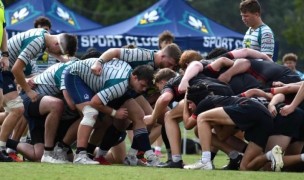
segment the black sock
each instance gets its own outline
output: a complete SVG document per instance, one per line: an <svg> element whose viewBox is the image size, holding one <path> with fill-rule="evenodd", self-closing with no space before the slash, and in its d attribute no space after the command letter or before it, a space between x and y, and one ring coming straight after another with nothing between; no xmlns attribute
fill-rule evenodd
<svg viewBox="0 0 304 180"><path fill-rule="evenodd" d="M13 149L13 150L17 151L17 146L19 143L20 142L10 139L8 139L6 143L6 147L9 148Z"/></svg>
<svg viewBox="0 0 304 180"><path fill-rule="evenodd" d="M110 150L110 148L117 144L117 143L119 140L121 136L121 132L119 131L112 125L113 126L110 126L107 130L101 143L99 147L100 147L101 150L105 150L106 151Z"/></svg>
<svg viewBox="0 0 304 180"><path fill-rule="evenodd" d="M76 154L79 154L79 152L84 151L86 151L86 148L84 147L77 147L76 152Z"/></svg>
<svg viewBox="0 0 304 180"><path fill-rule="evenodd" d="M162 138L165 145L166 149L171 149L171 147L167 136L165 127L163 126L162 125L161 132Z"/></svg>
<svg viewBox="0 0 304 180"><path fill-rule="evenodd" d="M89 143L88 142L87 151L88 155L92 160L94 157L94 152L97 146L93 144Z"/></svg>
<svg viewBox="0 0 304 180"><path fill-rule="evenodd" d="M137 149L137 150L147 152L145 151L151 150L151 147L148 135L147 129L143 128L139 129L137 129L134 131L134 135L133 140L131 147L134 149L135 149L133 145L134 144Z"/></svg>
<svg viewBox="0 0 304 180"><path fill-rule="evenodd" d="M211 161L213 161L217 153L218 152L211 152Z"/></svg>
<svg viewBox="0 0 304 180"><path fill-rule="evenodd" d="M44 150L47 151L53 151L54 149L54 147L46 147L45 145Z"/></svg>

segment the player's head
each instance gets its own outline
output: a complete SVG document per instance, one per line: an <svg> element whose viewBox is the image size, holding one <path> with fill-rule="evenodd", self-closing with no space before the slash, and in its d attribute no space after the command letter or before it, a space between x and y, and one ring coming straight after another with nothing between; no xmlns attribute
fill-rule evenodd
<svg viewBox="0 0 304 180"><path fill-rule="evenodd" d="M164 68L159 70L155 73L154 78L154 83L156 87L160 90L162 90L165 85L169 80L177 75L176 72L168 68Z"/></svg>
<svg viewBox="0 0 304 180"><path fill-rule="evenodd" d="M198 105L200 101L204 99L207 96L211 94L209 90L208 89L208 85L203 83L201 84L199 84L188 87L187 96L187 100L193 101L192 102L196 105Z"/></svg>
<svg viewBox="0 0 304 180"><path fill-rule="evenodd" d="M139 65L141 66L137 66L133 71L130 78L130 85L132 89L138 93L142 93L147 90L147 88L151 86L153 84L153 80L154 70L152 66L148 65Z"/></svg>
<svg viewBox="0 0 304 180"><path fill-rule="evenodd" d="M189 64L193 61L198 61L202 59L203 59L203 58L199 52L197 51L191 50L187 50L183 52L180 58L179 65L182 70L185 70Z"/></svg>

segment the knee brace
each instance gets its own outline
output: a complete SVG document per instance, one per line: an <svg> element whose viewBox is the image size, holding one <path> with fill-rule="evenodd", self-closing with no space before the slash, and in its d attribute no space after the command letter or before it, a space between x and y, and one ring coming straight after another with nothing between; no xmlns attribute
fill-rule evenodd
<svg viewBox="0 0 304 180"><path fill-rule="evenodd" d="M90 106L91 105L88 105L84 106L84 107L82 111L83 115L83 118L80 123L81 125L85 125L88 126L93 127L96 121L96 119L93 119L95 118L93 117L98 115L98 111Z"/></svg>
<svg viewBox="0 0 304 180"><path fill-rule="evenodd" d="M19 95L17 98L16 96L16 98L9 101L5 103L5 107L4 108L5 112L10 112L12 108L13 109L21 107L23 107L23 101Z"/></svg>

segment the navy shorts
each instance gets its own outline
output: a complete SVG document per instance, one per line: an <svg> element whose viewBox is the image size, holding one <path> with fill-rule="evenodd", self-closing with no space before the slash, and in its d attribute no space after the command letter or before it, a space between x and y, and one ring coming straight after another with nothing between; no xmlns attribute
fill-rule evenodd
<svg viewBox="0 0 304 180"><path fill-rule="evenodd" d="M16 91L17 91L16 85L14 79L15 81L14 74L13 76L12 72L8 71L2 71L3 85L3 93L4 95L11 92Z"/></svg>
<svg viewBox="0 0 304 180"><path fill-rule="evenodd" d="M90 101L95 94L91 89L79 76L71 74L68 71L65 75L65 83L66 89L70 96L73 100L75 104L80 104L84 102Z"/></svg>
<svg viewBox="0 0 304 180"><path fill-rule="evenodd" d="M268 139L273 127L273 122L270 114L265 111L260 103L252 101L247 101L246 103L242 104L228 106L224 106L223 108L225 112L226 112L236 125L239 129L245 132L245 140L253 142L259 146L264 149Z"/></svg>

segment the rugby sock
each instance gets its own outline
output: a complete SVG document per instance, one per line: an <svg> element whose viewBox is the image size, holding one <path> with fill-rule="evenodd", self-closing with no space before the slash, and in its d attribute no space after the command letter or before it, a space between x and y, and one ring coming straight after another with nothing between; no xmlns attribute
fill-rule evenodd
<svg viewBox="0 0 304 180"><path fill-rule="evenodd" d="M239 153L236 151L234 150L230 152L228 156L229 156L230 159L236 159L237 158Z"/></svg>
<svg viewBox="0 0 304 180"><path fill-rule="evenodd" d="M215 160L214 159L217 154L217 152L211 152L211 161Z"/></svg>
<svg viewBox="0 0 304 180"><path fill-rule="evenodd" d="M134 130L134 135L132 145L131 147L135 149L137 147L137 150L147 152L145 151L151 150L151 147L148 135L148 132L146 128L142 128ZM134 148L133 144L136 145Z"/></svg>
<svg viewBox="0 0 304 180"><path fill-rule="evenodd" d="M172 156L171 149L167 149L166 152L167 150L167 158L168 160L172 160Z"/></svg>
<svg viewBox="0 0 304 180"><path fill-rule="evenodd" d="M178 162L183 159L182 158L181 154L175 154L177 155L172 155L172 161L174 162Z"/></svg>
<svg viewBox="0 0 304 180"><path fill-rule="evenodd" d="M71 154L72 152L72 147L71 149L70 145L67 144L62 141L61 140L58 144L58 148L59 147L65 150L66 151L67 149L67 154Z"/></svg>
<svg viewBox="0 0 304 180"><path fill-rule="evenodd" d="M209 151L203 151L202 154L202 160L201 158L202 162L202 163L206 163L210 161L211 161L211 152Z"/></svg>
<svg viewBox="0 0 304 180"><path fill-rule="evenodd" d="M269 160L270 162L272 155L271 151L268 151L265 155L268 161Z"/></svg>
<svg viewBox="0 0 304 180"><path fill-rule="evenodd" d="M300 156L302 161L304 162L304 154L301 154Z"/></svg>
<svg viewBox="0 0 304 180"><path fill-rule="evenodd" d="M76 152L76 154L79 154L79 152L84 151L86 152L86 148L84 147L77 147Z"/></svg>
<svg viewBox="0 0 304 180"><path fill-rule="evenodd" d="M161 131L162 138L165 145L166 149L170 149L171 148L170 145L166 132L165 128L166 127L162 126Z"/></svg>
<svg viewBox="0 0 304 180"><path fill-rule="evenodd" d="M0 141L0 151L7 149L6 148L6 142Z"/></svg>
<svg viewBox="0 0 304 180"><path fill-rule="evenodd" d="M88 142L87 151L89 158L93 159L94 157L94 152L97 146L93 144L89 143Z"/></svg>
<svg viewBox="0 0 304 180"><path fill-rule="evenodd" d="M10 139L8 139L7 142L6 147L10 148L14 150L17 150L17 146L19 143L20 142Z"/></svg>

